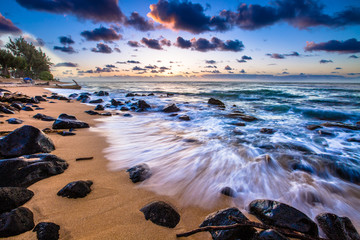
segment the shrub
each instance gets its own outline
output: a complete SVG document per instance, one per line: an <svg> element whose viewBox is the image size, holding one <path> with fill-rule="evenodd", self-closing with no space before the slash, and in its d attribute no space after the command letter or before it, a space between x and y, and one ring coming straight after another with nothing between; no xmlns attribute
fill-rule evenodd
<svg viewBox="0 0 360 240"><path fill-rule="evenodd" d="M46 71L44 71L39 74L39 79L44 80L53 80L53 76L50 72Z"/></svg>

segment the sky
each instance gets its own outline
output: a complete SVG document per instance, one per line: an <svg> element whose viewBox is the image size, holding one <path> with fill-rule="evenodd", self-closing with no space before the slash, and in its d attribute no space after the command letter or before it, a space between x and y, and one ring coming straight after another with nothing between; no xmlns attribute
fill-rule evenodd
<svg viewBox="0 0 360 240"><path fill-rule="evenodd" d="M135 0L0 0L0 45L3 49L9 37L14 38L21 36L41 49L50 57L53 64L51 70L55 77L61 79L94 77L173 77L177 76L207 78L259 78L268 76L281 78L324 77L338 79L360 77L360 0L245 0L241 1L235 0L220 1L216 0L147 0L141 1Z"/></svg>

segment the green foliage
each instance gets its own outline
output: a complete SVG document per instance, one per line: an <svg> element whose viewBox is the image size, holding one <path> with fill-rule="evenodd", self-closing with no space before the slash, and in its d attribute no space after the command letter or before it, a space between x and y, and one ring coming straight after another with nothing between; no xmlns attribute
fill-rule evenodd
<svg viewBox="0 0 360 240"><path fill-rule="evenodd" d="M53 75L48 71L44 71L39 74L39 79L44 80L53 80Z"/></svg>
<svg viewBox="0 0 360 240"><path fill-rule="evenodd" d="M0 51L5 51L11 54L12 52L13 60L7 60L7 66L16 70L16 74L20 77L26 76L35 78L39 78L42 72L50 72L50 67L52 64L49 57L47 57L45 53L43 53L41 49L37 49L33 44L26 41L21 37L14 39L9 38L9 43L6 44L6 48L10 50L11 52L4 50ZM1 63L1 58L0 63L3 66ZM49 75L46 76L49 77Z"/></svg>

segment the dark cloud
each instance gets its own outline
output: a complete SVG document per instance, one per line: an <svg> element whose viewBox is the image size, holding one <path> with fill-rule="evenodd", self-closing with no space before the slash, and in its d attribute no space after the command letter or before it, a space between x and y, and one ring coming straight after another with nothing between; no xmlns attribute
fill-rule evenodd
<svg viewBox="0 0 360 240"><path fill-rule="evenodd" d="M292 53L288 54L284 54L284 56L291 56L298 57L301 55L297 52L293 51Z"/></svg>
<svg viewBox="0 0 360 240"><path fill-rule="evenodd" d="M92 70L87 70L85 71L81 70L77 72L79 73L77 74L81 74L88 73L90 74L95 72Z"/></svg>
<svg viewBox="0 0 360 240"><path fill-rule="evenodd" d="M111 64L108 64L104 66L107 68L116 68L116 66Z"/></svg>
<svg viewBox="0 0 360 240"><path fill-rule="evenodd" d="M154 65L155 66L151 65L148 65L144 67L147 69L155 69L158 67Z"/></svg>
<svg viewBox="0 0 360 240"><path fill-rule="evenodd" d="M230 70L228 71L234 70L228 65L227 66L226 65L224 69L226 70Z"/></svg>
<svg viewBox="0 0 360 240"><path fill-rule="evenodd" d="M107 45L102 43L98 43L96 47L97 48L92 48L91 51L93 52L100 53L104 53L108 54L112 53L112 49Z"/></svg>
<svg viewBox="0 0 360 240"><path fill-rule="evenodd" d="M290 73L285 71L281 73L284 75L286 75Z"/></svg>
<svg viewBox="0 0 360 240"><path fill-rule="evenodd" d="M88 41L100 41L102 40L106 42L110 42L115 40L119 40L122 39L122 35L117 33L114 29L110 28L100 27L101 28L97 28L91 31L85 31L81 32L81 36L82 36Z"/></svg>
<svg viewBox="0 0 360 240"><path fill-rule="evenodd" d="M36 38L36 40L38 44L38 46L42 46L40 47L45 46L45 41L44 40L40 38Z"/></svg>
<svg viewBox="0 0 360 240"><path fill-rule="evenodd" d="M170 68L166 67L162 66L164 67L160 67L160 70L170 70Z"/></svg>
<svg viewBox="0 0 360 240"><path fill-rule="evenodd" d="M111 72L113 72L113 69L111 68L104 68L96 67L96 70L93 72L96 73Z"/></svg>
<svg viewBox="0 0 360 240"><path fill-rule="evenodd" d="M221 72L219 70L215 70L210 73L212 73L217 74Z"/></svg>
<svg viewBox="0 0 360 240"><path fill-rule="evenodd" d="M355 55L352 55L348 57L350 58L354 58L355 59L359 58L359 57Z"/></svg>
<svg viewBox="0 0 360 240"><path fill-rule="evenodd" d="M138 30L143 31L150 31L155 30L154 22L150 21L147 21L144 17L140 16L137 12L133 12L130 17L126 19L125 24L126 25L131 26Z"/></svg>
<svg viewBox="0 0 360 240"><path fill-rule="evenodd" d="M115 47L114 50L115 51L119 53L121 53L121 50L117 47Z"/></svg>
<svg viewBox="0 0 360 240"><path fill-rule="evenodd" d="M213 65L208 65L203 68L217 68L217 66Z"/></svg>
<svg viewBox="0 0 360 240"><path fill-rule="evenodd" d="M69 47L63 46L64 47L54 46L53 50L54 48L54 50L58 50L65 53L71 54L76 53L76 52L73 48L72 46L67 46Z"/></svg>
<svg viewBox="0 0 360 240"><path fill-rule="evenodd" d="M243 74L247 72L243 69L239 72Z"/></svg>
<svg viewBox="0 0 360 240"><path fill-rule="evenodd" d="M156 49L159 50L163 50L162 46L166 45L167 47L169 42L170 45L171 44L168 40L164 39L160 40L160 41L156 39L154 39L142 38L141 43L145 44L148 48Z"/></svg>
<svg viewBox="0 0 360 240"><path fill-rule="evenodd" d="M321 63L319 64L333 63L333 61L331 60L327 60L323 59L319 61Z"/></svg>
<svg viewBox="0 0 360 240"><path fill-rule="evenodd" d="M120 64L126 64L128 62L124 62L118 61L115 63Z"/></svg>
<svg viewBox="0 0 360 240"><path fill-rule="evenodd" d="M11 20L7 19L0 13L0 35L3 34L21 34L22 32L19 28L15 26Z"/></svg>
<svg viewBox="0 0 360 240"><path fill-rule="evenodd" d="M77 63L67 62L61 62L63 63L59 63L54 66L56 67L78 67L78 64Z"/></svg>
<svg viewBox="0 0 360 240"><path fill-rule="evenodd" d="M137 64L141 64L140 63L139 61L132 60L128 60L127 63Z"/></svg>
<svg viewBox="0 0 360 240"><path fill-rule="evenodd" d="M141 67L136 66L131 69L134 71L146 71L146 69L145 68L141 68Z"/></svg>
<svg viewBox="0 0 360 240"><path fill-rule="evenodd" d="M343 68L340 67L336 67L335 70L339 70Z"/></svg>
<svg viewBox="0 0 360 240"><path fill-rule="evenodd" d="M242 58L242 60L252 60L252 57L250 56L243 55Z"/></svg>
<svg viewBox="0 0 360 240"><path fill-rule="evenodd" d="M314 42L307 42L307 44L305 48L305 51L311 51L309 52L316 51L337 52L340 53L355 53L360 52L360 41L358 41L354 38L345 41L331 40L327 42L316 43Z"/></svg>
<svg viewBox="0 0 360 240"><path fill-rule="evenodd" d="M190 40L185 40L184 38L180 37L178 37L176 41L175 46L186 49L190 48L191 46L192 45Z"/></svg>
<svg viewBox="0 0 360 240"><path fill-rule="evenodd" d="M214 60L206 60L204 61L208 64L216 64L216 61Z"/></svg>
<svg viewBox="0 0 360 240"><path fill-rule="evenodd" d="M360 75L360 73L348 73L347 75L351 76L355 76Z"/></svg>
<svg viewBox="0 0 360 240"><path fill-rule="evenodd" d="M16 0L20 5L30 10L35 10L48 12L58 14L68 14L73 15L81 19L88 19L92 20L96 22L121 22L124 20L124 16L120 9L118 5L118 0L104 0L100 1L94 0L36 0L28 1L30 0Z"/></svg>
<svg viewBox="0 0 360 240"><path fill-rule="evenodd" d="M225 42L215 37L214 37L210 39L212 40L208 40L204 38L200 38L196 39L194 38L190 40L191 44L191 49L194 50L204 52L217 50L220 51L232 51L236 52L241 51L243 50L244 46L242 42L238 40L229 40L225 41Z"/></svg>
<svg viewBox="0 0 360 240"><path fill-rule="evenodd" d="M164 46L171 46L171 41L166 39L161 39L160 42L161 45Z"/></svg>
<svg viewBox="0 0 360 240"><path fill-rule="evenodd" d="M181 2L176 0L169 0L171 1L163 0L159 0L157 4L150 5L151 12L147 15L155 21L170 27L176 30L183 30L188 31L194 33L199 33L210 30L209 26L210 18L204 14L204 8L199 4L194 4L189 1L185 1Z"/></svg>
<svg viewBox="0 0 360 240"><path fill-rule="evenodd" d="M141 47L141 44L137 41L128 41L127 44L132 47Z"/></svg>
<svg viewBox="0 0 360 240"><path fill-rule="evenodd" d="M283 54L273 53L271 54L267 54L265 55L272 57L270 58L279 59L285 59L285 56Z"/></svg>
<svg viewBox="0 0 360 240"><path fill-rule="evenodd" d="M60 43L64 45L70 45L76 43L72 40L71 36L60 36L59 39Z"/></svg>
<svg viewBox="0 0 360 240"><path fill-rule="evenodd" d="M160 73L156 70L152 70L151 73Z"/></svg>

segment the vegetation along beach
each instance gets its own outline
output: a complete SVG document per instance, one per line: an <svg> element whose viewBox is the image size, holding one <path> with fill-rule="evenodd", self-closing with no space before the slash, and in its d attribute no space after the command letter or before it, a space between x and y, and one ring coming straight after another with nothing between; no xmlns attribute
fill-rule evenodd
<svg viewBox="0 0 360 240"><path fill-rule="evenodd" d="M116 0L94 1L42 0L38 1L3 0L0 6L0 239L152 239L279 240L287 239L318 240L360 240L360 81L360 5L357 0L337 1L294 0L220 1L170 0L125 2Z"/></svg>

